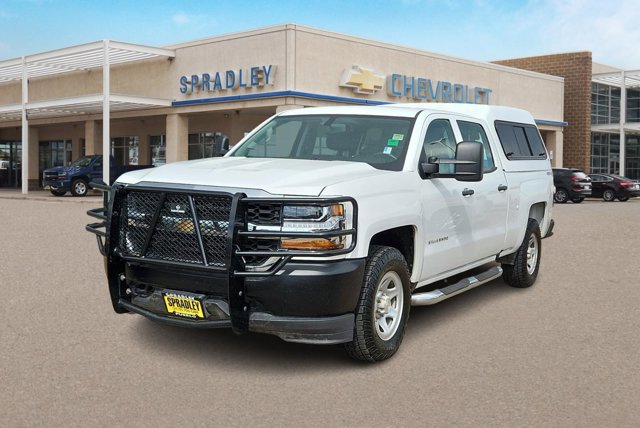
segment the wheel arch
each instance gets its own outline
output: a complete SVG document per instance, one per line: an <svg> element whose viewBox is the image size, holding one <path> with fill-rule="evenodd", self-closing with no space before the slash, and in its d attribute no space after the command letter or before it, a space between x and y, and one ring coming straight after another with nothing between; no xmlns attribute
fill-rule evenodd
<svg viewBox="0 0 640 428"><path fill-rule="evenodd" d="M411 275L416 264L416 250L415 252L416 245L415 241L416 237L416 226L412 225L406 225L380 231L374 234L369 241L368 248L374 245L387 246L398 249L404 257Z"/></svg>
<svg viewBox="0 0 640 428"><path fill-rule="evenodd" d="M85 175L79 175L71 178L71 183L79 179L84 180L87 184L88 185L90 181L91 181L89 177Z"/></svg>
<svg viewBox="0 0 640 428"><path fill-rule="evenodd" d="M528 218L531 219L535 219L541 227L542 227L545 216L546 208L546 202L538 202L531 205L529 209L529 213Z"/></svg>

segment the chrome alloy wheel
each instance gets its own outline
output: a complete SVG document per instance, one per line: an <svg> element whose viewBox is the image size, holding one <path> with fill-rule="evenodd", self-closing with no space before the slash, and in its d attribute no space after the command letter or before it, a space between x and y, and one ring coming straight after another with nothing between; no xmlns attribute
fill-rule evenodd
<svg viewBox="0 0 640 428"><path fill-rule="evenodd" d="M75 185L74 188L75 192L79 195L82 195L86 193L87 192L87 188L86 184L82 181L78 181Z"/></svg>
<svg viewBox="0 0 640 428"><path fill-rule="evenodd" d="M388 271L381 279L377 288L374 312L375 320L375 328L378 335L382 340L386 341L392 338L396 332L400 324L403 311L404 297L402 282L400 277L395 271Z"/></svg>
<svg viewBox="0 0 640 428"><path fill-rule="evenodd" d="M539 251L539 245L535 235L531 234L527 248L527 270L529 275L531 275L535 272L538 261Z"/></svg>

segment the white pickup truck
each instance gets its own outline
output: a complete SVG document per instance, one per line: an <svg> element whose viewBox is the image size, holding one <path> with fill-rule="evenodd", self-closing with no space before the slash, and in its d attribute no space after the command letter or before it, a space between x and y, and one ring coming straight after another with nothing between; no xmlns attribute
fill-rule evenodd
<svg viewBox="0 0 640 428"><path fill-rule="evenodd" d="M411 306L434 304L502 276L507 285L526 288L535 282L541 261L541 239L552 234L553 177L548 156L533 118L525 111L512 108L474 105L407 104L387 106L341 106L290 110L274 116L252 131L223 158L171 163L158 168L127 173L105 192L105 207L88 212L103 221L86 226L96 235L103 255L113 307L117 313L134 312L164 323L197 328L231 327L236 332L253 331L274 334L287 341L321 344L343 343L350 357L375 362L391 357L401 345Z"/></svg>

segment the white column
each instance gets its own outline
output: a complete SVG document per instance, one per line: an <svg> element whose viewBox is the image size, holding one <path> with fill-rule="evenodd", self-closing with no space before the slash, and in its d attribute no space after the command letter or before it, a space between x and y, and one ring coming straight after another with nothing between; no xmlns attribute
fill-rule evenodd
<svg viewBox="0 0 640 428"><path fill-rule="evenodd" d="M29 128L27 114L28 90L28 75L25 57L23 55L22 60L22 124L21 144L22 148L22 170L21 174L22 180L22 193L27 195L29 184L29 134L28 132Z"/></svg>
<svg viewBox="0 0 640 428"><path fill-rule="evenodd" d="M105 184L109 185L110 181L110 156L111 152L110 147L110 69L109 46L109 40L104 40L103 43L103 180Z"/></svg>
<svg viewBox="0 0 640 428"><path fill-rule="evenodd" d="M619 123L620 135L619 137L620 141L620 168L619 175L625 176L626 147L625 138L626 110L626 86L625 73L623 70L621 73L621 83L620 114L620 125Z"/></svg>

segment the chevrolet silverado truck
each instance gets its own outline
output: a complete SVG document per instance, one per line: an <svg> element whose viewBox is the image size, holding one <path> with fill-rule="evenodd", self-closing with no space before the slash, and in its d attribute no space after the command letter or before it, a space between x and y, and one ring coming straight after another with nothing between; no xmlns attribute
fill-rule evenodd
<svg viewBox="0 0 640 428"><path fill-rule="evenodd" d="M69 190L73 196L81 197L86 195L90 188L89 182L102 182L103 174L102 155L92 155L81 157L67 166L60 166L47 169L43 172L42 183L44 189L49 191L55 196L64 196ZM125 172L153 167L150 165L120 165L112 156L110 159L110 176L112 182Z"/></svg>
<svg viewBox="0 0 640 428"><path fill-rule="evenodd" d="M541 263L542 238L552 234L553 177L548 155L532 116L524 110L493 106L434 104L408 104L385 106L338 106L291 110L273 116L250 133L224 157L172 163L157 168L123 174L111 187L103 186L105 206L87 212L101 221L86 226L96 236L104 262L113 309L118 313L133 312L159 322L191 328L231 327L237 333L252 331L277 335L286 341L319 344L343 344L349 356L369 362L390 358L400 347L412 306L436 304L501 276L509 286L524 288L535 283Z"/></svg>

